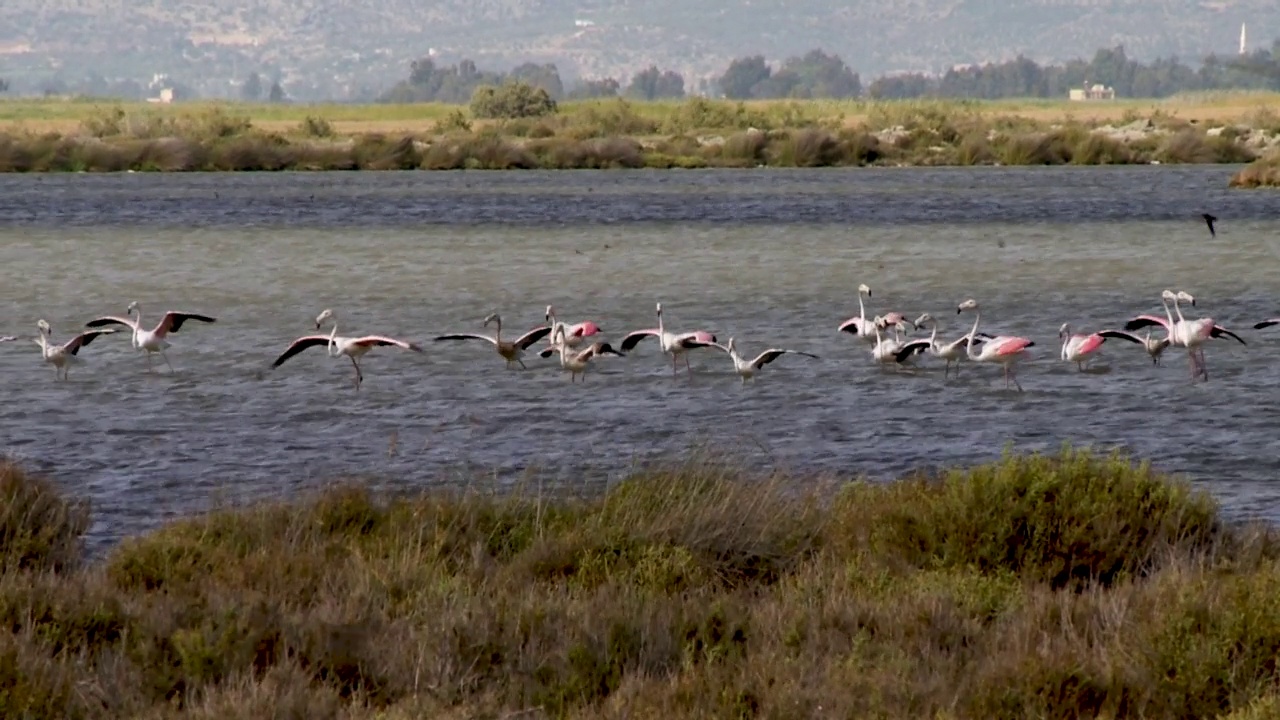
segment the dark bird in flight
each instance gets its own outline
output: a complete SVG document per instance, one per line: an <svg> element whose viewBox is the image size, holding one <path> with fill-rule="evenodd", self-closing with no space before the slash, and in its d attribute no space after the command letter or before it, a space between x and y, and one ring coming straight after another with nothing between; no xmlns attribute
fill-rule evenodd
<svg viewBox="0 0 1280 720"><path fill-rule="evenodd" d="M1211 237L1216 237L1216 232L1214 223L1216 222L1218 218L1208 213L1202 213L1202 216L1206 223L1211 233Z"/></svg>

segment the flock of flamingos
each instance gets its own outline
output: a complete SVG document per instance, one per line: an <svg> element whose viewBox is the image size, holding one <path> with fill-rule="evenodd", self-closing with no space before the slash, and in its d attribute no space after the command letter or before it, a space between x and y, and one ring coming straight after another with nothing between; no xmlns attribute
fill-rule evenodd
<svg viewBox="0 0 1280 720"><path fill-rule="evenodd" d="M494 324L494 334L455 333L438 336L435 341L476 340L490 343L509 368L516 364L524 369L523 355L545 337L549 343L536 353L545 359L558 354L561 367L570 372L571 383L584 374L594 359L607 355L622 356L647 338L656 338L662 352L671 357L673 376L678 374L680 357L689 371L688 351L713 348L726 354L743 383L754 377L761 368L784 354L818 356L798 351L770 347L750 360L738 354L734 337L722 344L708 331L671 332L665 328L661 303L656 304L657 327L633 331L623 337L617 350L607 342L588 340L601 334L601 328L592 320L569 325L557 320L553 306L546 307L546 325L536 327L513 340L503 338L501 317L495 313L484 319L484 327ZM872 359L883 366L898 367L913 364L926 354L946 361L945 376L962 361L1001 365L1007 389L1011 384L1021 391L1016 374L1017 365L1035 343L1027 337L981 333L979 303L969 298L956 307L957 314L972 310L975 319L969 332L950 342L938 339L938 322L926 312L913 321L897 311L867 318L862 296L872 297L867 285L859 285L859 315L840 324L838 330L853 334L871 345ZM1165 316L1138 314L1119 330L1109 329L1087 334L1073 333L1067 323L1059 329L1061 361L1076 363L1081 371L1108 339L1124 340L1142 346L1156 365L1167 347L1187 348L1192 381L1208 378L1203 349L1208 340L1229 337L1243 344L1244 340L1210 318L1186 319L1180 303L1196 304L1193 295L1166 290L1161 293ZM166 351L170 346L168 339L190 321L214 323L214 317L193 313L169 311L150 329L142 324L141 311L136 301L129 305L124 316L106 315L85 323L89 329L60 344L53 343L51 327L43 318L36 323L40 334L30 339L40 346L44 361L54 366L57 378L67 379L70 366L81 362L80 351L99 336L118 332L113 326L122 326L130 333L132 349L144 351L151 370L153 354L159 354L172 371ZM270 367L276 368L306 349L324 347L330 357L346 356L353 366L357 390L363 379L359 359L376 346L384 346L422 353L422 345L384 335L338 336L334 311L326 309L314 320L317 332L329 321L332 331L295 338ZM917 330L923 325L933 328L928 338L907 338L908 329ZM1254 324L1256 330L1280 323L1280 317ZM1152 337L1152 328L1163 327L1163 337ZM4 336L0 343L21 339L15 336ZM1133 334L1146 327L1145 335Z"/></svg>

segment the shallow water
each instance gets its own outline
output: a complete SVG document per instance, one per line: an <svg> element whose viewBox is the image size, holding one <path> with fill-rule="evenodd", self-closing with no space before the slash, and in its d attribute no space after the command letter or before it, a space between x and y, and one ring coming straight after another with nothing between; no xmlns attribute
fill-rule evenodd
<svg viewBox="0 0 1280 720"><path fill-rule="evenodd" d="M1280 518L1278 381L1280 329L1253 331L1252 323L1280 313L1280 194L1226 190L1231 167L649 172L386 173L0 176L0 334L30 334L41 317L64 339L88 320L139 300L148 325L170 308L211 314L216 325L189 324L171 338L172 376L160 359L152 373L124 336L99 338L63 384L28 341L0 345L6 402L0 418L0 449L54 474L75 493L93 499L95 547L217 502L273 497L356 473L401 486L474 482L477 474L506 482L534 469L544 480L593 485L618 477L639 461L672 457L698 443L732 450L761 465L888 477L907 469L995 458L1004 448L1053 449L1064 441L1122 447L1204 484L1237 516ZM432 343L439 332L477 332L486 313L501 311L509 336L539 324L549 302L569 321L596 320L615 343L626 331L654 325L654 301L663 301L667 326L734 336L745 355L774 345L816 353L820 360L784 355L745 388L719 352L693 352L694 378L672 378L670 364L651 343L597 365L584 384L573 385L555 361L527 357L528 371L512 370L484 343ZM835 328L859 310L856 286L864 281L874 289L866 312L934 313L948 339L965 333L973 319L954 310L968 296L981 301L985 330L1033 337L1036 354L1018 373L1026 393L1005 391L998 367L964 365L959 378L944 380L939 361L902 374L874 366L866 343ZM1207 351L1211 382L1191 385L1185 352L1169 351L1158 368L1138 346L1110 340L1089 374L1058 360L1057 328L1064 321L1084 331L1118 326L1135 313L1160 311L1159 292L1169 286L1198 296L1192 315L1211 315L1249 342L1213 341ZM269 363L328 306L336 310L341 334L385 333L426 344L422 356L380 348L364 358L365 386L355 393L350 362L311 349L274 371ZM1214 240L1198 215L1206 210L1222 218Z"/></svg>

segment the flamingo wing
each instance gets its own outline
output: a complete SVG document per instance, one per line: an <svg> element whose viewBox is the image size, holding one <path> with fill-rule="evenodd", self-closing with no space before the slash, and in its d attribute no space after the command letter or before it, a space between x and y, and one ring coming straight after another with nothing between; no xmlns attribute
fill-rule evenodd
<svg viewBox="0 0 1280 720"><path fill-rule="evenodd" d="M1012 337L998 337L989 343L993 348L992 353L997 356L1006 356L1015 354L1029 347L1033 347L1035 343L1027 338L1010 336Z"/></svg>
<svg viewBox="0 0 1280 720"><path fill-rule="evenodd" d="M514 343L518 347L523 350L528 348L535 343L548 335L551 331L551 326L540 326L531 330L518 338Z"/></svg>
<svg viewBox="0 0 1280 720"><path fill-rule="evenodd" d="M1253 327L1253 329L1263 329L1275 325L1280 324L1280 318L1272 318L1256 323Z"/></svg>
<svg viewBox="0 0 1280 720"><path fill-rule="evenodd" d="M1169 330L1169 324L1167 319L1149 315L1140 315L1125 323L1123 330L1132 331L1157 325Z"/></svg>
<svg viewBox="0 0 1280 720"><path fill-rule="evenodd" d="M1090 335L1082 337L1076 349L1077 353L1086 354L1091 353L1095 351L1105 342L1106 338L1099 333L1095 333Z"/></svg>
<svg viewBox="0 0 1280 720"><path fill-rule="evenodd" d="M538 353L539 357L544 358L549 358L559 350L558 346L549 346L543 349Z"/></svg>
<svg viewBox="0 0 1280 720"><path fill-rule="evenodd" d="M1106 338L1113 338L1120 339L1139 344L1145 344L1142 338L1127 332L1115 330L1105 330L1097 332L1097 335Z"/></svg>
<svg viewBox="0 0 1280 720"><path fill-rule="evenodd" d="M853 317L841 323L838 329L839 332L847 332L856 335L864 335L869 334L867 326L871 323L865 320L861 317Z"/></svg>
<svg viewBox="0 0 1280 720"><path fill-rule="evenodd" d="M490 336L472 333L455 333L438 336L434 338L435 341L452 340L464 340L468 339L483 340L492 344L497 345L497 341L494 337Z"/></svg>
<svg viewBox="0 0 1280 720"><path fill-rule="evenodd" d="M384 336L371 335L362 337L352 341L356 345L368 347L383 346L395 346L407 350L417 352L423 352L422 347L418 344Z"/></svg>
<svg viewBox="0 0 1280 720"><path fill-rule="evenodd" d="M130 318L124 318L117 316L104 316L90 321L86 323L86 327L102 327L115 324L122 325L132 329L136 329L136 322Z"/></svg>
<svg viewBox="0 0 1280 720"><path fill-rule="evenodd" d="M272 363L271 367L276 368L292 357L309 348L328 344L330 340L329 336L319 335L313 335L299 338L292 342L288 348Z"/></svg>
<svg viewBox="0 0 1280 720"><path fill-rule="evenodd" d="M17 340L17 336L0 336L0 342L7 342Z"/></svg>
<svg viewBox="0 0 1280 720"><path fill-rule="evenodd" d="M63 347L64 351L72 355L76 355L80 348L87 346L96 338L101 335L110 334L117 331L114 329L105 329L101 330L94 330L85 332L78 335L66 343Z"/></svg>
<svg viewBox="0 0 1280 720"><path fill-rule="evenodd" d="M1210 332L1211 337L1217 339L1226 336L1233 338L1242 344L1247 344L1243 339L1231 331L1219 325L1214 325Z"/></svg>
<svg viewBox="0 0 1280 720"><path fill-rule="evenodd" d="M770 348L759 354L751 363L752 367L759 368L775 360L782 355L788 353L806 356L817 359L818 356L807 352L774 348Z"/></svg>
<svg viewBox="0 0 1280 720"><path fill-rule="evenodd" d="M620 349L625 352L631 350L640 342L648 337L658 337L660 333L657 329L645 329L635 331L625 336L621 342Z"/></svg>
<svg viewBox="0 0 1280 720"><path fill-rule="evenodd" d="M215 318L203 315L192 313L170 311L165 314L155 330L156 334L162 337L169 333L177 333L185 322L189 320L193 320L208 323L212 323L216 322Z"/></svg>
<svg viewBox="0 0 1280 720"><path fill-rule="evenodd" d="M932 344L930 340L914 340L903 345L894 351L895 360L900 363L903 362L914 355L922 353L928 350Z"/></svg>
<svg viewBox="0 0 1280 720"><path fill-rule="evenodd" d="M696 332L687 333L678 337L677 342L682 348L691 349L717 344L717 340L714 334L703 331L694 331Z"/></svg>

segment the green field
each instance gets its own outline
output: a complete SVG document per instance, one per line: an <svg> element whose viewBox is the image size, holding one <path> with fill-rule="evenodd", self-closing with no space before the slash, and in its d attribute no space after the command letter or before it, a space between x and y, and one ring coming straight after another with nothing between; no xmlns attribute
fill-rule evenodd
<svg viewBox="0 0 1280 720"><path fill-rule="evenodd" d="M84 121L117 107L130 114L152 114L164 117L181 117L205 113L213 106L249 118L255 127L273 131L289 131L308 117L324 118L340 133L431 133L441 119L464 107L432 103L416 104L331 104L315 105L196 101L169 105L89 99L0 99L0 130L75 133ZM1241 92L1237 93L1194 93L1161 100L1142 99L1087 103L1039 99L987 101L865 101L845 100L748 101L745 108L771 117L794 116L841 122L850 128L865 123L880 114L901 114L923 106L986 116L1015 116L1037 121L1055 121L1069 119L1110 123L1130 116L1162 113L1189 120L1229 122L1243 121L1261 110L1280 112L1280 94ZM638 115L661 122L678 112L688 101L629 102ZM572 117L585 113L600 112L617 103L613 99L562 103L560 113Z"/></svg>
<svg viewBox="0 0 1280 720"><path fill-rule="evenodd" d="M343 718L490 717L657 718L693 717L1074 718L1275 717L1280 708L1280 538L1272 528L1227 524L1210 499L1125 458L1066 451L1054 456L1010 457L992 465L881 484L840 478L761 475L705 453L629 477L600 496L578 499L486 485L386 498L356 486L178 521L83 563L77 541L91 519L84 508L14 465L0 466L0 621L0 716L8 718Z"/></svg>

